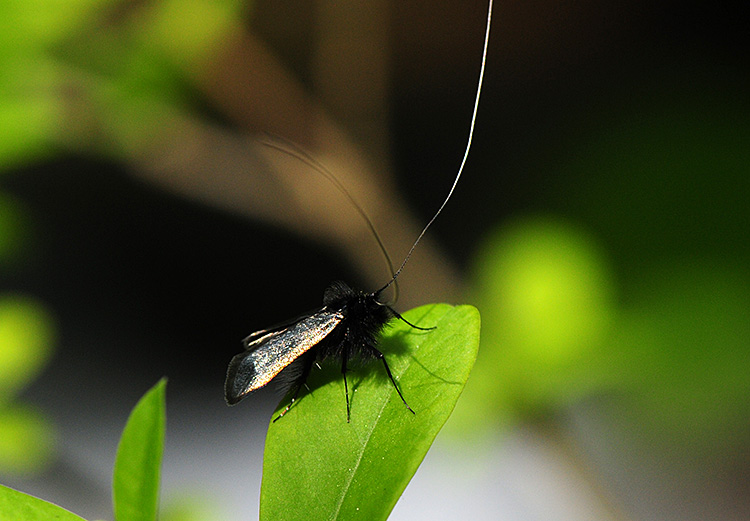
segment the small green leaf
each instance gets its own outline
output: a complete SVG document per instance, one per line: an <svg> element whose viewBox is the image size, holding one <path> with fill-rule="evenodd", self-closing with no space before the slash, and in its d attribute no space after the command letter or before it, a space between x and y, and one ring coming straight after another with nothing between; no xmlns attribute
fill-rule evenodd
<svg viewBox="0 0 750 521"><path fill-rule="evenodd" d="M266 441L260 511L260 519L279 521L292 519L325 520L358 518L370 521L386 519L406 486L422 461L437 434L451 413L468 377L476 357L479 339L479 313L471 306L450 307L444 303L418 308L403 315L406 319L421 326L437 326L433 331L418 331L397 320L392 321L383 336L380 345L405 398L416 414L407 410L385 374L381 363L376 362L348 374L351 404L351 423L347 423L344 387L339 368L331 367L329 371L313 371L310 380L311 393L306 393L284 417L270 426ZM284 400L274 416L287 404Z"/></svg>
<svg viewBox="0 0 750 521"><path fill-rule="evenodd" d="M155 521L157 513L160 471L164 443L166 419L165 398L166 379L162 379L150 390L145 394L132 411L119 443L114 469L113 484L113 506L116 521Z"/></svg>
<svg viewBox="0 0 750 521"><path fill-rule="evenodd" d="M82 518L56 505L1 485L0 486L0 518L4 521L84 521Z"/></svg>

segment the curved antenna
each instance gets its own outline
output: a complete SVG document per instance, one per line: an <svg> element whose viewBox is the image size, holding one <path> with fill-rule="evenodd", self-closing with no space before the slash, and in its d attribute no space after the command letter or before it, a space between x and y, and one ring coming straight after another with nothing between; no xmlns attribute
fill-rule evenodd
<svg viewBox="0 0 750 521"><path fill-rule="evenodd" d="M374 225L368 216L350 193L332 172L300 146L282 137L274 135L268 134L268 139L260 142L264 145L296 158L325 177L345 196L360 215L373 235L384 258L392 278L390 284L395 281L394 267L383 242ZM397 300L399 292L397 282L394 286L394 291L393 302Z"/></svg>
<svg viewBox="0 0 750 521"><path fill-rule="evenodd" d="M452 196L454 191L461 176L471 147L480 98L484 75L490 32L493 0L489 0L487 19L484 43L482 54L480 72L471 121L467 144L463 156L459 169L452 186L443 202L437 211L423 229L415 241L402 263L389 282L373 294L377 295L395 283L397 278L400 274L409 260L416 247L423 237L428 229L436 219Z"/></svg>

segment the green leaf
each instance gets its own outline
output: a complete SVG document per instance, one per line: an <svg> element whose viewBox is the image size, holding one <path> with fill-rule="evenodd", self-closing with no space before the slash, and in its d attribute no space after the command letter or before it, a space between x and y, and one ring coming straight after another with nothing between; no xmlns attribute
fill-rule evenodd
<svg viewBox="0 0 750 521"><path fill-rule="evenodd" d="M162 379L150 390L145 394L132 411L119 443L114 469L113 484L113 507L116 521L155 521L157 513L160 471L164 442L166 420L165 401L166 379Z"/></svg>
<svg viewBox="0 0 750 521"><path fill-rule="evenodd" d="M416 415L407 411L378 361L348 374L351 404L351 423L347 423L343 380L337 367L313 372L309 381L312 392L306 393L284 417L270 426L266 441L259 519L279 521L291 519L324 520L361 518L370 521L386 518L423 459L437 434L451 413L468 377L476 357L479 339L479 312L471 306L452 307L443 303L418 308L403 315L408 321L421 326L437 326L433 331L418 331L395 319L385 332L380 345L404 396ZM280 405L274 418L286 404L286 399Z"/></svg>
<svg viewBox="0 0 750 521"><path fill-rule="evenodd" d="M4 521L48 521L52 520L59 521L84 521L82 518L56 505L1 485L0 486L0 518Z"/></svg>

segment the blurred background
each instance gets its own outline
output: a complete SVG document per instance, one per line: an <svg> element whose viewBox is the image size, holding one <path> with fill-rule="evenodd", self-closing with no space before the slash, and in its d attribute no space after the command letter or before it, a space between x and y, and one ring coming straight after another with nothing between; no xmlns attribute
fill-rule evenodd
<svg viewBox="0 0 750 521"><path fill-rule="evenodd" d="M383 284L389 275L368 228L343 195L303 157L278 150L301 148L331 171L370 216L397 264L450 188L466 142L487 12L484 1L388 2L189 0L3 0L0 11L0 482L63 505L89 519L111 518L110 477L118 436L135 401L163 375L168 376L168 429L162 500L165 520L256 519L264 434L278 395L269 388L231 410L222 401L226 365L248 333L316 307L328 282L340 278L368 290ZM394 511L391 519L634 520L750 519L750 285L750 75L746 19L726 6L697 2L584 2L500 1L495 7L487 73L472 152L458 190L402 275L399 310L434 301L475 304L482 314L482 338L478 363L457 409Z"/></svg>

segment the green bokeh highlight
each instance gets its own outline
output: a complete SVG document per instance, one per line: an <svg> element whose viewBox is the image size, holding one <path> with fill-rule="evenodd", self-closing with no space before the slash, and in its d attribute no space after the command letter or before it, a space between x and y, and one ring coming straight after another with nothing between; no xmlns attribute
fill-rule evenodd
<svg viewBox="0 0 750 521"><path fill-rule="evenodd" d="M159 521L221 521L230 517L216 500L208 496L206 491L184 491L166 501L167 504L162 507L159 512Z"/></svg>
<svg viewBox="0 0 750 521"><path fill-rule="evenodd" d="M498 333L506 336L532 364L555 367L581 356L592 344L600 341L610 320L611 310L611 281L601 254L591 239L582 231L569 224L556 220L540 218L510 225L491 238L479 259L480 269L478 285L482 292L479 297L495 315L495 322L503 325Z"/></svg>
<svg viewBox="0 0 750 521"><path fill-rule="evenodd" d="M473 432L482 432L484 426L469 422L471 417L485 416L502 425L544 418L566 409L587 398L604 398L602 413L618 429L628 433L630 439L684 458L706 457L722 459L743 448L750 432L750 274L744 265L694 255L651 264L651 269L629 286L627 302L616 300L611 269L595 240L579 228L559 219L530 218L505 226L490 236L477 258L473 300L483 312L482 340L478 362L451 423L452 431L471 424Z"/></svg>
<svg viewBox="0 0 750 521"><path fill-rule="evenodd" d="M50 461L54 451L55 440L53 427L45 415L36 409L16 402L15 397L38 376L49 361L55 334L53 321L42 305L27 296L0 294L0 472L18 475L31 474L42 471Z"/></svg>
<svg viewBox="0 0 750 521"><path fill-rule="evenodd" d="M15 396L20 390L36 378L49 360L55 333L52 319L43 306L31 298L17 295L1 295L0 300L0 404Z"/></svg>
<svg viewBox="0 0 750 521"><path fill-rule="evenodd" d="M20 476L36 474L46 469L54 454L56 441L54 428L45 414L29 406L15 404L10 406L0 407L0 473L4 475L9 474Z"/></svg>
<svg viewBox="0 0 750 521"><path fill-rule="evenodd" d="M600 384L599 371L593 364L593 353L600 348L610 329L614 311L613 285L607 261L594 240L579 227L560 219L537 217L518 221L499 229L489 237L477 258L472 300L483 313L482 337L478 361L452 420L452 425L475 425L471 418L484 417L495 418L504 424L537 415L571 402Z"/></svg>
<svg viewBox="0 0 750 521"><path fill-rule="evenodd" d="M44 414L37 409L18 402L17 397L41 372L49 362L55 337L54 321L43 305L33 298L21 294L0 293L0 474L29 475L43 471L53 456L55 444L54 428ZM28 219L20 203L0 192L0 269L16 268L28 252L25 238L28 226Z"/></svg>

